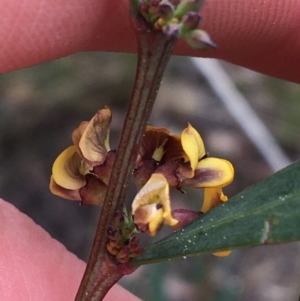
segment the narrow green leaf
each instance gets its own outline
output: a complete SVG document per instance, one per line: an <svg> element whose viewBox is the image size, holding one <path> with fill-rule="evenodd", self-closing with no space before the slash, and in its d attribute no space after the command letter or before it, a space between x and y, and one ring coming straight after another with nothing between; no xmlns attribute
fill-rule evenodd
<svg viewBox="0 0 300 301"><path fill-rule="evenodd" d="M280 171L266 179L238 194L227 202L215 208L182 229L174 233L151 246L140 256L136 258L131 262L134 264L143 264L169 260L167 259L192 256L196 256L201 254L249 246L257 246L267 244L273 244L282 243L300 240L300 161L297 162Z"/></svg>

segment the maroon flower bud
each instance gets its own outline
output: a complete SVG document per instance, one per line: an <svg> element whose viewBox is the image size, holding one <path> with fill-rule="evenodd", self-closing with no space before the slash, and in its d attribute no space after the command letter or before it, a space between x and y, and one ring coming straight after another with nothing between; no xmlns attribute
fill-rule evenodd
<svg viewBox="0 0 300 301"><path fill-rule="evenodd" d="M175 226L172 226L173 230L178 230L180 229L191 222L196 219L203 214L203 213L199 211L195 211L187 209L177 209L172 211L172 216L179 221L178 222Z"/></svg>
<svg viewBox="0 0 300 301"><path fill-rule="evenodd" d="M116 228L114 226L110 225L108 228L107 233L107 237L111 240L115 240L115 241L121 238L120 231Z"/></svg>
<svg viewBox="0 0 300 301"><path fill-rule="evenodd" d="M151 0L150 3L149 10L149 14L152 16L156 16L158 13L158 7L160 3L160 1L158 0Z"/></svg>
<svg viewBox="0 0 300 301"><path fill-rule="evenodd" d="M128 246L130 250L130 252L133 252L139 249L139 240L136 236L132 236L130 239Z"/></svg>
<svg viewBox="0 0 300 301"><path fill-rule="evenodd" d="M148 13L149 5L145 3L141 3L139 7L139 10L141 14L146 15Z"/></svg>
<svg viewBox="0 0 300 301"><path fill-rule="evenodd" d="M128 246L124 246L124 248L123 246L119 252L116 257L118 261L119 260L124 258L128 258L130 253L130 250Z"/></svg>
<svg viewBox="0 0 300 301"><path fill-rule="evenodd" d="M182 21L183 26L183 30L191 30L196 29L199 25L201 20L201 16L200 13L196 12L189 12L183 16Z"/></svg>
<svg viewBox="0 0 300 301"><path fill-rule="evenodd" d="M150 6L153 7L158 7L161 1L162 0L150 0Z"/></svg>
<svg viewBox="0 0 300 301"><path fill-rule="evenodd" d="M119 263L120 263L124 264L128 262L130 258L129 257L126 257L118 259Z"/></svg>
<svg viewBox="0 0 300 301"><path fill-rule="evenodd" d="M119 252L119 250L121 249L117 248L109 243L107 245L107 249L110 254L116 256Z"/></svg>
<svg viewBox="0 0 300 301"><path fill-rule="evenodd" d="M109 238L108 243L111 247L112 247L116 248L120 250L122 248L123 244L121 240L110 240Z"/></svg>
<svg viewBox="0 0 300 301"><path fill-rule="evenodd" d="M169 2L162 2L164 3L160 3L160 5L158 7L158 14L163 20L167 21L172 19L174 14L174 6Z"/></svg>

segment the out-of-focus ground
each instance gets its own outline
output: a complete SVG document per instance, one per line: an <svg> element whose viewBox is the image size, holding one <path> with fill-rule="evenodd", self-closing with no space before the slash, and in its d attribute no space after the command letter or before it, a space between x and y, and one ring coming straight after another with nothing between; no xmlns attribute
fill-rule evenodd
<svg viewBox="0 0 300 301"><path fill-rule="evenodd" d="M111 147L116 148L134 77L136 56L132 54L82 53L56 61L0 76L0 197L9 201L31 217L70 250L83 259L87 259L99 210L95 207L80 207L78 203L64 200L52 195L48 189L52 163L60 152L71 144L71 134L81 121L88 120L104 105L109 105L113 112L111 136ZM133 274L122 279L121 283L134 293L147 301L289 301L298 300L300 289L300 243L291 243L284 245L270 246L233 251L228 258L218 258L211 255L142 267ZM187 58L173 57L167 70L150 123L156 126L166 126L173 132L180 133L189 121L201 133L210 155L228 159L234 164L236 174L234 183L226 188L226 193L231 196L271 174L270 168L215 95ZM292 161L298 159L300 154L300 86L269 77L235 66L223 63L238 89L244 94L260 117L266 124ZM176 207L186 207L201 208L201 195L199 191L199 203L190 200L188 195L174 194L173 199ZM129 203L135 193L134 186L130 192Z"/></svg>

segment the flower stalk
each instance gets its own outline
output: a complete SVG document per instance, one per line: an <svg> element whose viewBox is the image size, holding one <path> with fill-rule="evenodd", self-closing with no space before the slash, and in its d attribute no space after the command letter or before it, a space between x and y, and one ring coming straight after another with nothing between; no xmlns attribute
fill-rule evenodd
<svg viewBox="0 0 300 301"><path fill-rule="evenodd" d="M137 267L130 266L130 264L117 262L115 258L107 253L107 231L115 213L118 209L122 209L125 201L128 187L128 183L134 167L134 163L137 158L137 151L140 144L156 98L163 75L168 62L177 39L174 35L166 35L160 31L153 31L141 16L134 17L133 24L137 36L138 48L138 61L135 81L130 103L127 112L119 145L117 150L116 157L99 220L92 248L85 273L78 292L75 301L83 301L102 300L112 285L113 285L124 275L132 273Z"/></svg>

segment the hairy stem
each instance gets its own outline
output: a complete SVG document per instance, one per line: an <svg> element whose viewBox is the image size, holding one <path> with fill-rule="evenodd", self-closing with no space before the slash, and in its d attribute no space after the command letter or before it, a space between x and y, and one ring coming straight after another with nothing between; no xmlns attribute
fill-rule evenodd
<svg viewBox="0 0 300 301"><path fill-rule="evenodd" d="M101 212L92 248L85 273L78 292L75 301L97 301L102 300L110 287L120 279L123 275L132 273L137 267L131 267L127 264L122 264L115 262L114 258L107 255L106 245L107 243L107 229L116 210L122 207L125 201L129 181L137 156L138 149L143 137L156 97L165 69L176 41L176 37L166 37L162 32L153 32L148 26L143 19L135 18L134 25L137 36L138 46L138 61L135 81L131 101L129 105L112 173Z"/></svg>

